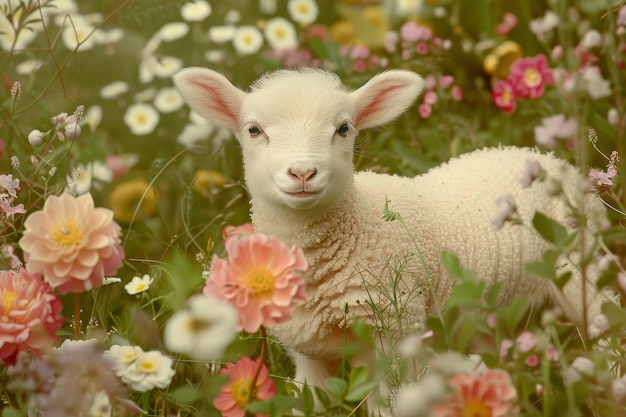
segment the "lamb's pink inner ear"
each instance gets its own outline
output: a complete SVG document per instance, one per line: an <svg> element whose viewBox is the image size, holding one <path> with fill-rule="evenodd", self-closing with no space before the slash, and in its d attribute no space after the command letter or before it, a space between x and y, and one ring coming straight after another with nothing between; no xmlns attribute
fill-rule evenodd
<svg viewBox="0 0 626 417"><path fill-rule="evenodd" d="M372 121L377 118L377 114L384 108L385 104L388 100L391 93L403 87L403 85L390 85L375 92L376 94L372 97L366 97L370 100L365 101L365 103L360 103L363 107L357 109L356 125L359 129L365 127L369 127Z"/></svg>
<svg viewBox="0 0 626 417"><path fill-rule="evenodd" d="M206 110L213 113L215 117L224 121L229 126L238 126L238 109L234 109L230 100L225 100L224 95L229 93L223 91L220 87L192 80L191 83L202 90L207 94L203 96L202 102Z"/></svg>

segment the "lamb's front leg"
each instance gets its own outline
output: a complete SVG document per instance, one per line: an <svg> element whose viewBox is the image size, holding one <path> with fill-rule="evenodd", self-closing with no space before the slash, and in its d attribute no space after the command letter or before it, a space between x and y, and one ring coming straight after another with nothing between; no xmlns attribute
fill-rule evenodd
<svg viewBox="0 0 626 417"><path fill-rule="evenodd" d="M316 360L292 351L291 350L290 354L295 363L296 369L294 382L301 387L306 383L310 388L317 387L325 390L324 380L329 377L338 375L341 365L341 361ZM315 407L316 411L322 411L322 407L318 399L314 390L312 392L315 399Z"/></svg>

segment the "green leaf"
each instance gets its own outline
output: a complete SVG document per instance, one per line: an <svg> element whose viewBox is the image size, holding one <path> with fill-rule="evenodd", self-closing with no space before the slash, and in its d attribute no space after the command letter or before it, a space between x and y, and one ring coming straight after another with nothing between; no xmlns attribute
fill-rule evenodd
<svg viewBox="0 0 626 417"><path fill-rule="evenodd" d="M335 398L339 399L343 399L343 398L347 392L348 388L348 383L344 380L340 378L334 377L330 377L325 379L324 384L328 390Z"/></svg>
<svg viewBox="0 0 626 417"><path fill-rule="evenodd" d="M451 277L460 279L461 280L473 280L473 275L471 271L463 269L458 258L458 257L447 251L442 252L442 260L444 267Z"/></svg>
<svg viewBox="0 0 626 417"><path fill-rule="evenodd" d="M470 308L483 306L482 295L487 284L483 282L467 281L463 281L452 289L446 305L447 308L460 307L470 307Z"/></svg>
<svg viewBox="0 0 626 417"><path fill-rule="evenodd" d="M322 389L318 387L314 387L316 395L320 402L326 409L330 408L331 404L331 401L326 392Z"/></svg>
<svg viewBox="0 0 626 417"><path fill-rule="evenodd" d="M246 408L247 411L254 414L265 414L265 415L281 417L285 414L285 410L290 410L298 404L298 399L291 396L279 395L267 400L251 402Z"/></svg>
<svg viewBox="0 0 626 417"><path fill-rule="evenodd" d="M470 341L476 336L477 322L475 315L471 314L462 315L462 320L457 321L453 326L451 330L452 338L455 344L454 349L459 352L463 353L467 351Z"/></svg>
<svg viewBox="0 0 626 417"><path fill-rule="evenodd" d="M349 402L359 402L366 398L379 384L377 381L371 381L369 382L365 382L352 386L349 391L345 396L345 400Z"/></svg>
<svg viewBox="0 0 626 417"><path fill-rule="evenodd" d="M367 381L368 375L368 368L364 366L360 366L351 369L349 377L349 385L350 387L361 384Z"/></svg>
<svg viewBox="0 0 626 417"><path fill-rule="evenodd" d="M514 332L517 327L521 321L525 316L528 310L529 306L527 299L523 297L515 297L509 304L507 307L502 308L498 310L498 321L504 323L508 331Z"/></svg>
<svg viewBox="0 0 626 417"><path fill-rule="evenodd" d="M556 221L537 211L534 216L532 222L534 228L545 240L558 246L562 247L569 236L565 227Z"/></svg>
<svg viewBox="0 0 626 417"><path fill-rule="evenodd" d="M175 388L171 393L171 397L180 403L187 404L192 404L198 397L198 390L192 386L185 385Z"/></svg>
<svg viewBox="0 0 626 417"><path fill-rule="evenodd" d="M557 279L556 270L556 261L560 254L560 250L553 249L552 250L548 250L544 253L541 261L530 262L524 265L524 269L526 273L532 275L540 277L547 278L554 281Z"/></svg>
<svg viewBox="0 0 626 417"><path fill-rule="evenodd" d="M310 387L305 383L302 387L302 391L300 397L303 402L303 411L305 415L309 415L313 413L315 404L313 395Z"/></svg>
<svg viewBox="0 0 626 417"><path fill-rule="evenodd" d="M19 417L19 413L13 408L4 408L2 411L2 417Z"/></svg>

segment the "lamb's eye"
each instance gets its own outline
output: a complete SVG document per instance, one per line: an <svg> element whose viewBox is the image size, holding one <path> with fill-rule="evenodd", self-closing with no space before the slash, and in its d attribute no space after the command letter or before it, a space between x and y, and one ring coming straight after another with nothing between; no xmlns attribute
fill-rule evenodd
<svg viewBox="0 0 626 417"><path fill-rule="evenodd" d="M262 132L262 131L258 126L252 125L248 130L249 134L253 137L259 136Z"/></svg>
<svg viewBox="0 0 626 417"><path fill-rule="evenodd" d="M348 123L343 123L345 124L340 125L336 132L341 136L344 137L346 137L350 129Z"/></svg>

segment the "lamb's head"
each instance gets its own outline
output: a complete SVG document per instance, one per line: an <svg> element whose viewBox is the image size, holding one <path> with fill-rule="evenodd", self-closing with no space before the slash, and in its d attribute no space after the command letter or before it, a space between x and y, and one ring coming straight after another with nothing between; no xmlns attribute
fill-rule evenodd
<svg viewBox="0 0 626 417"><path fill-rule="evenodd" d="M409 71L393 70L377 75L362 87L352 92L345 89L336 75L320 70L282 70L267 74L253 84L249 92L244 92L235 87L222 75L211 70L198 68L187 68L174 75L174 83L193 111L209 120L234 131L242 147L246 181L253 200L278 208L303 211L324 209L337 203L351 187L353 180L352 158L354 142L358 130L388 123L409 107L423 88L423 79L418 75Z"/></svg>

